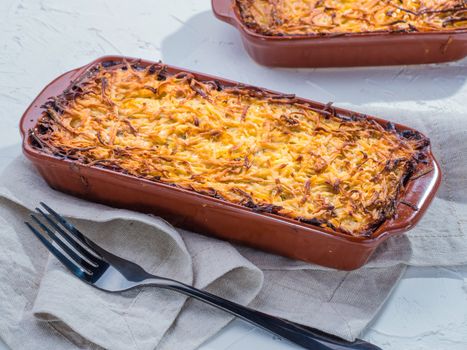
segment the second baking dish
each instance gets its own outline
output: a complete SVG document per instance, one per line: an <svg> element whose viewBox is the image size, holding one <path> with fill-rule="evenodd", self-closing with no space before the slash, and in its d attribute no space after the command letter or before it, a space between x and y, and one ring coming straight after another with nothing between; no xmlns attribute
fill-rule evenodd
<svg viewBox="0 0 467 350"><path fill-rule="evenodd" d="M374 249L390 234L407 229L418 221L433 196L439 182L439 169L431 154L426 138L412 129L348 111L274 92L150 62L111 57L99 59L88 66L60 77L44 90L24 115L21 124L24 151L52 187L85 198L118 206L158 214L179 226L247 244L295 258L343 269L351 269L362 265Z"/></svg>
<svg viewBox="0 0 467 350"><path fill-rule="evenodd" d="M331 67L414 64L443 62L461 59L467 55L467 21L465 15L467 8L465 1L458 0L397 2L393 1L382 2L362 0L354 2L342 1L305 1L301 0L287 1L247 0L212 0L212 7L215 15L223 21L233 25L239 30L246 50L258 63L270 66L295 67Z"/></svg>

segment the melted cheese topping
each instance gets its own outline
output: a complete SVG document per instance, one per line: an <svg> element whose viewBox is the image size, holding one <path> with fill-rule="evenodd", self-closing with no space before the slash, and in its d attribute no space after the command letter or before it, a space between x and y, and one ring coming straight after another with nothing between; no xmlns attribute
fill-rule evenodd
<svg viewBox="0 0 467 350"><path fill-rule="evenodd" d="M269 35L300 35L322 33L352 33L382 31L440 31L467 28L467 2L463 0L388 0L384 1L370 0L236 0L243 22L252 29L262 34Z"/></svg>
<svg viewBox="0 0 467 350"><path fill-rule="evenodd" d="M129 66L106 68L101 67L57 98L52 99L33 134L39 147L50 153L67 157L88 165L105 167L148 179L171 184L258 210L272 213L314 224L329 227L354 235L366 235L388 217L393 216L399 193L403 186L403 179L412 168L427 141L419 135L402 136L394 130L386 130L380 124L362 117L350 119L333 115L331 106L327 111L319 111L298 102L291 96L272 94L259 89L238 86L222 87L214 82L201 82L188 73L169 75L161 64L144 69L135 69Z"/></svg>

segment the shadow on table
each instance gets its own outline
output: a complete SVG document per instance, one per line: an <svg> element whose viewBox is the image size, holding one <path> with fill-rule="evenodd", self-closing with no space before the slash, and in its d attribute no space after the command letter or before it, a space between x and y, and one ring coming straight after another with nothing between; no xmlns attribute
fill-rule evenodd
<svg viewBox="0 0 467 350"><path fill-rule="evenodd" d="M462 87L467 78L467 60L455 63L435 65L379 67L308 69L269 68L256 64L248 55L244 49L239 34L236 29L216 19L211 12L207 11L195 15L185 22L181 28L164 39L162 43L162 57L166 63L189 68L259 86L266 86L274 90L292 93L319 101L358 104L381 101L386 102L426 100L436 100L451 96Z"/></svg>

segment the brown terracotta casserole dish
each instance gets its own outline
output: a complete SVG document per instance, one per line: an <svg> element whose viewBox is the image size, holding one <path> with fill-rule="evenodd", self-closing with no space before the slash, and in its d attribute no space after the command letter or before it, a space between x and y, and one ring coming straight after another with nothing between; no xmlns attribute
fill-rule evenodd
<svg viewBox="0 0 467 350"><path fill-rule="evenodd" d="M340 1L315 1L315 9L299 12L297 21L293 22L295 28L305 27L312 21L320 28L318 32L273 29L285 27L284 16L297 9L290 4L295 1L237 0L212 0L212 9L217 18L234 26L240 33L245 49L256 62L268 66L291 67L335 67L421 64L445 62L461 59L467 55L467 21L465 16L467 5L459 0L443 0L452 4L453 16L444 9L420 8L419 11L405 7L406 0L388 8L380 15L386 17L387 26L376 26L372 28L365 17L358 25L358 29L349 30L346 26L341 30L333 26L335 18L332 5ZM269 19L271 24L259 23L250 12L245 15L245 10L251 3L256 9L261 5L271 5L271 9L267 8L271 15ZM420 14L426 16L427 12L431 16L443 15L443 21L429 27L424 22L418 27L406 19ZM355 20L355 13L373 15L373 9L354 8L352 12L346 11L345 23ZM318 6L323 7L323 11L317 14L312 13ZM279 2L285 9L274 8ZM305 6L305 1L297 1L300 5ZM424 1L435 5L440 3L430 1ZM366 1L373 5L379 2Z"/></svg>
<svg viewBox="0 0 467 350"><path fill-rule="evenodd" d="M49 84L39 95L22 117L20 127L23 138L23 150L52 188L83 198L111 205L159 215L177 226L252 246L286 256L335 268L349 270L362 266L381 243L391 235L408 230L418 222L435 194L440 181L440 170L423 135L407 127L319 103L253 87L246 87L234 82L147 61L118 57L103 57L82 68L66 73ZM250 102L278 108L306 108L313 115L322 115L321 124L315 126L317 138L338 121L336 132L341 135L345 129L362 123L372 129L364 135L375 142L382 137L390 137L389 144L394 154L398 148L393 137L401 137L402 148L410 149L409 144L421 145L423 152L414 154L418 161L411 161L407 173L399 173L398 181L402 184L388 206L395 206L386 219L374 222L370 229L352 232L352 226L335 226L335 218L340 218L342 211L328 203L326 210L333 215L325 215L318 220L303 220L293 216L294 210L286 210L288 203L296 209L311 201L310 182L305 182L305 198L281 197L288 191L271 191L281 206L259 205L257 199L264 195L261 186L262 181L269 194L268 182L257 174L251 188L246 187L251 195L248 201L241 199L244 191L232 191L235 195L226 198L230 181L216 175L219 181L227 181L225 185L213 183L215 194L203 190L202 184L210 179L201 177L204 181L198 182L200 174L190 177L190 186L183 185L184 163L190 169L199 165L196 159L206 153L206 149L188 162L183 158L173 170L169 165L176 157L176 151L158 158L165 171L182 176L172 184L164 179L165 175L154 177L144 172L134 172L130 166L140 154L135 143L125 149L134 153L125 161L121 148L108 146L110 132L101 116L84 116L88 123L97 120L102 126L94 139L96 146L75 148L73 152L61 153L52 144L54 138L75 133L69 142L80 141L77 131L69 130L70 126L78 123L74 118L78 110L68 110L72 124L58 116L66 110L60 108L76 94L94 94L86 89L93 84L90 78L98 77L97 84L102 88L93 98L76 100L80 106L87 105L94 97L108 103L112 111L114 107L110 101L118 92L109 88L113 78L120 75L123 79L120 86L128 90L122 101L134 107L137 99L125 98L138 93L131 90L131 81L139 81L145 75L159 84L156 88L144 85L145 95L150 96L142 106L154 100L160 103L171 91L162 91L162 85L176 87L176 98L186 102L180 86L186 86L193 101L215 107L215 101L229 101L228 93L236 93L234 102L245 98ZM307 135L297 131L303 124L304 113L294 112L295 117L282 115L274 123L283 135ZM145 125L137 123L144 119L140 112L131 116L133 125L127 120L122 120L122 129L113 133L118 138L127 134L130 140L136 133L135 128L143 130ZM234 159L228 166L243 168L242 173L258 171L257 166L250 163L261 162L261 153L251 161ZM382 164L389 175L375 182L386 182L397 174L391 172L406 161L402 157ZM196 130L202 127L211 127L212 121L196 118L188 125L180 125L185 130ZM334 197L323 198L334 189L339 193L339 183L328 183L323 184L327 189L314 198L315 204ZM197 144L220 147L218 142L223 136L209 132L204 143L197 137ZM161 112L158 123L169 122L173 126L175 121L173 113ZM119 165L109 165L107 151L110 147ZM321 169L312 169L316 174L313 185L319 186L320 172L330 175ZM254 114L259 107L255 105L246 120L266 114ZM355 212L350 216L366 218L364 214ZM275 152L264 150L273 161ZM190 143L184 135L180 140L181 144ZM374 199L367 208L378 208ZM283 145L290 151L294 150L293 145ZM237 127L232 123L231 131L237 132ZM191 156L182 148L184 157ZM332 129L327 139L332 141ZM162 147L149 152L161 152ZM340 146L346 148L351 140ZM157 128L157 121L149 129ZM338 171L345 171L349 163ZM298 170L292 177L301 175ZM239 96L246 91L248 96ZM169 143L163 140L160 145ZM379 213L375 211L370 218Z"/></svg>

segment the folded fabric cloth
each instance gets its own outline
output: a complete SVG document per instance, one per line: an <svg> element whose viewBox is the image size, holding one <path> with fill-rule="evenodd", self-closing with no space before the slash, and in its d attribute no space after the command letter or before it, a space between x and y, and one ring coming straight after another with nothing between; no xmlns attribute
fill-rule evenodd
<svg viewBox="0 0 467 350"><path fill-rule="evenodd" d="M21 157L10 163L0 177L0 271L0 336L12 349L94 349L99 347L114 349L194 349L226 325L233 317L211 307L169 291L150 288L118 294L101 292L77 280L57 262L25 227L23 223L39 201L43 201L71 219L84 232L99 244L118 255L135 261L152 273L176 279L262 311L320 329L350 340L358 336L373 318L385 301L408 265L467 265L467 239L466 235L467 207L467 167L466 120L452 115L449 120L440 118L412 119L406 122L431 136L434 149L444 171L443 185L432 205L419 225L407 234L389 239L376 253L365 267L351 272L333 270L261 252L174 228L160 218L126 210L115 209L75 198L50 189L27 160Z"/></svg>

